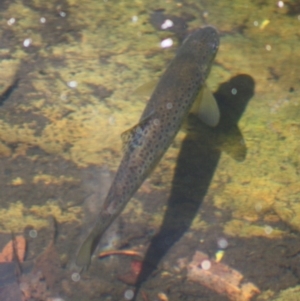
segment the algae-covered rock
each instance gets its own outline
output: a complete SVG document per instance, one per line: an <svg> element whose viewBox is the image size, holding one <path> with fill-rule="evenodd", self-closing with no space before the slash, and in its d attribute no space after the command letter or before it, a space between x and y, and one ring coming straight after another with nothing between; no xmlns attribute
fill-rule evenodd
<svg viewBox="0 0 300 301"><path fill-rule="evenodd" d="M260 226L244 221L234 219L228 222L224 225L224 233L231 236L246 237L259 237L278 238L282 237L285 233L279 229L275 229L268 225Z"/></svg>
<svg viewBox="0 0 300 301"><path fill-rule="evenodd" d="M299 300L300 290L300 286L296 286L296 287L286 289L286 290L281 291L279 295L273 299L270 300L275 301L297 301Z"/></svg>
<svg viewBox="0 0 300 301"><path fill-rule="evenodd" d="M29 225L37 230L49 226L49 217L54 217L59 223L72 222L78 222L81 214L81 209L78 207L72 207L65 211L63 211L57 202L53 201L48 201L45 205L41 206L34 205L29 208L27 208L19 201L11 205L6 209L0 209L1 219L1 224L0 231L4 233L21 232Z"/></svg>

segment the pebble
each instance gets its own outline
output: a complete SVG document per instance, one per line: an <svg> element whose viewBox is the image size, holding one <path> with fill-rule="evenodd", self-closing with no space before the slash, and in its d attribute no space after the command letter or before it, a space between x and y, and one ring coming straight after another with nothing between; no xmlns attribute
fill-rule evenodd
<svg viewBox="0 0 300 301"><path fill-rule="evenodd" d="M173 26L174 25L172 20L167 19L167 21L166 19L162 25L161 24L161 29L165 29L164 30Z"/></svg>
<svg viewBox="0 0 300 301"><path fill-rule="evenodd" d="M158 299L161 301L169 301L169 300L166 294L162 292L158 293Z"/></svg>
<svg viewBox="0 0 300 301"><path fill-rule="evenodd" d="M28 38L24 40L23 45L25 47L29 47L31 45L32 41L30 38Z"/></svg>
<svg viewBox="0 0 300 301"><path fill-rule="evenodd" d="M170 38L166 38L168 39L164 39L162 42L161 40L161 44L160 44L162 48L167 48L172 46L173 44L173 40Z"/></svg>
<svg viewBox="0 0 300 301"><path fill-rule="evenodd" d="M75 81L70 81L66 84L71 88L76 88L78 85L79 84Z"/></svg>
<svg viewBox="0 0 300 301"><path fill-rule="evenodd" d="M10 18L7 22L7 23L9 26L13 25L16 21L16 19L14 18Z"/></svg>

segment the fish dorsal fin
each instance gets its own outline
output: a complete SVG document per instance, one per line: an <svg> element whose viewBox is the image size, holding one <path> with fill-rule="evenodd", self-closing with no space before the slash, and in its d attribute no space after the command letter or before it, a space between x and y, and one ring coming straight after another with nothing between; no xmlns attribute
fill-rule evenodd
<svg viewBox="0 0 300 301"><path fill-rule="evenodd" d="M135 90L133 91L133 95L140 96L150 96L153 92L158 83L158 79L155 79L140 86Z"/></svg>
<svg viewBox="0 0 300 301"><path fill-rule="evenodd" d="M139 125L139 123L131 128L125 131L121 134L122 144L122 145L123 152L126 152L128 150L134 139L134 137L138 131L142 131Z"/></svg>
<svg viewBox="0 0 300 301"><path fill-rule="evenodd" d="M210 126L214 127L219 123L220 117L220 112L216 101L214 97L207 87L205 83L203 87L199 92L197 97L194 102L193 106L191 110L191 113L195 114L198 118L206 124Z"/></svg>
<svg viewBox="0 0 300 301"><path fill-rule="evenodd" d="M221 150L225 152L231 157L235 160L240 162L244 161L246 157L247 149L243 136L241 132L237 126L234 126L229 132L225 134L225 135L222 139L221 146Z"/></svg>
<svg viewBox="0 0 300 301"><path fill-rule="evenodd" d="M131 128L125 131L121 134L121 136L123 147L123 151L125 152L127 151L129 147L135 148L139 146L141 144L145 129L149 123L153 113L151 113L151 114L142 120L137 124Z"/></svg>
<svg viewBox="0 0 300 301"><path fill-rule="evenodd" d="M132 138L132 135L131 130L134 128L131 128L125 131L121 134L122 146L123 153L124 152L126 152L129 143Z"/></svg>

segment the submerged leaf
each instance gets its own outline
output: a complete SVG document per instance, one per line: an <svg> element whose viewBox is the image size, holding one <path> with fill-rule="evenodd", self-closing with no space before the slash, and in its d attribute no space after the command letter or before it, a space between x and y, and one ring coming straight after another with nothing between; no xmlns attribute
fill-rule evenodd
<svg viewBox="0 0 300 301"><path fill-rule="evenodd" d="M26 248L26 241L24 237L22 236L16 236L16 237L12 239L9 243L7 243L0 254L0 262L11 262L14 260L14 256L16 256L19 262L23 262L24 260Z"/></svg>

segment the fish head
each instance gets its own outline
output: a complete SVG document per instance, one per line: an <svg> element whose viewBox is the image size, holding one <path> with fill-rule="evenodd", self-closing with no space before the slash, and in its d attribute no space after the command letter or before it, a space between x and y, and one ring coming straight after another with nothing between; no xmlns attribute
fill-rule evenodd
<svg viewBox="0 0 300 301"><path fill-rule="evenodd" d="M199 66L201 75L206 78L210 70L210 67L217 53L219 46L220 41L218 32L215 28L211 26L206 26L208 27L201 28L192 33L184 42L185 46L184 49L188 49L190 57L193 57L194 63Z"/></svg>
<svg viewBox="0 0 300 301"><path fill-rule="evenodd" d="M190 35L187 41L187 42L191 43L191 47L194 51L196 53L208 54L214 58L218 50L220 41L219 39L219 35L217 31L214 27L210 26L206 26L206 27L198 29Z"/></svg>

